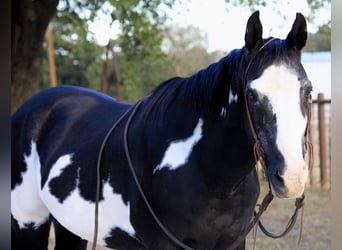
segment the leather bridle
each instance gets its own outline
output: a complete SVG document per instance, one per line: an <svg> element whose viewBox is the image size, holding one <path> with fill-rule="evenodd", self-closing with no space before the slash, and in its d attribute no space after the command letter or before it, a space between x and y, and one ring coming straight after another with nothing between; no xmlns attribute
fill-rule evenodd
<svg viewBox="0 0 342 250"><path fill-rule="evenodd" d="M128 114L129 114L128 118L125 124L123 139L125 153L132 176L141 196L143 197L144 202L155 221L163 232L174 245L186 250L195 250L176 238L164 225L159 219L149 202L139 182L131 159L128 144L128 131L133 117L141 104L146 99L142 99L129 108L114 124L107 133L101 145L98 156L97 167L97 182L96 191L95 210L94 233L92 246L92 250L96 249L98 230L98 210L100 195L100 191L101 175L100 175L102 155L106 144L111 134ZM280 238L287 234L294 226L298 213L299 209L303 207L304 203L304 193L302 197L296 199L295 206L295 210L284 231L278 235L271 233L262 225L260 218L261 216L273 199L273 195L270 183L268 180L269 191L265 196L261 204L257 205L259 208L258 212L254 212L254 216L248 226L242 231L240 235L227 249L232 250L239 246L251 230L257 223L262 231L268 236L274 238ZM264 151L256 133L250 112L248 106L247 96L244 87L244 92L245 106L250 130L254 140L253 150L256 164L259 161L262 165L265 172L266 170L266 165L263 159ZM309 102L308 109L308 119L304 137L305 150L310 150L310 161L309 165L311 170L313 162L313 146L309 139L309 136L311 124L311 102ZM255 55L261 51L276 38L272 38L263 44L259 49ZM249 61L249 62L246 68L244 78L246 78L249 68L255 56Z"/></svg>
<svg viewBox="0 0 342 250"><path fill-rule="evenodd" d="M261 162L264 167L265 165L263 161L264 150L261 144L256 131L254 125L249 108L247 97L246 89L247 81L247 75L250 67L256 55L260 53L266 46L272 42L272 41L277 40L276 38L272 38L266 42L262 45L254 56L249 62L245 70L244 75L243 81L245 85L243 89L243 94L246 113L249 127L251 133L254 141L253 147L254 157L257 164L258 160L262 161Z"/></svg>
<svg viewBox="0 0 342 250"><path fill-rule="evenodd" d="M237 248L240 242L240 238L244 238L256 223L264 234L272 238L280 238L286 235L293 227L297 218L298 213L299 209L303 207L305 197L304 193L300 198L296 198L295 205L295 210L293 214L285 228L283 232L277 235L272 233L268 231L262 223L260 219L261 214L264 212L273 199L273 195L269 177L267 175L267 167L265 162L263 158L264 154L264 150L257 135L249 108L246 91L247 80L246 80L249 69L256 55L262 51L265 47L274 41L279 39L275 38L271 38L271 39L265 42L258 50L256 54L252 58L247 65L244 76L245 87L244 88L244 101L248 124L251 133L254 141L253 148L255 163L259 162L262 166L263 170L267 177L269 190L259 207L258 213L254 212L254 217L251 222L249 226L245 229L246 234L244 233L234 242L231 249ZM312 97L311 93L308 101L307 118L307 122L304 134L304 140L305 152L310 151L309 166L309 170L312 170L313 166L313 145L310 140L309 136L311 128ZM301 238L302 229L303 213L302 213L300 233L299 242Z"/></svg>
<svg viewBox="0 0 342 250"><path fill-rule="evenodd" d="M264 150L261 144L256 131L254 125L251 114L249 108L246 91L247 80L246 80L249 69L256 55L262 51L265 47L274 41L279 39L277 38L272 38L267 41L262 45L254 56L249 62L245 70L244 77L245 86L244 91L244 101L246 112L248 122L250 131L254 140L253 149L254 153L254 157L256 161L261 160L263 167L266 167L262 159L264 154ZM305 151L310 150L309 166L310 171L313 166L313 145L310 141L309 136L311 128L311 112L312 98L310 93L308 104L307 117L307 123L304 135L304 139Z"/></svg>

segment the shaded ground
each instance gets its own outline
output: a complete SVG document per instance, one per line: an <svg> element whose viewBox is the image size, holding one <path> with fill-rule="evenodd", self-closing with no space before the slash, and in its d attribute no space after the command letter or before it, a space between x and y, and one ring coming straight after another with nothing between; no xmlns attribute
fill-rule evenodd
<svg viewBox="0 0 342 250"><path fill-rule="evenodd" d="M306 192L306 196L304 210L302 237L299 247L297 243L299 238L300 226L300 213L292 231L287 234L284 238L278 239L272 239L267 237L258 229L255 245L255 249L289 250L298 249L302 250L306 249L311 250L325 250L331 248L331 205L330 192L315 188L309 188ZM294 210L294 200L280 200L275 198L270 205L262 218L264 224L272 233L279 233L283 230ZM246 250L253 249L254 241L251 232L247 238ZM48 249L53 249L53 238L51 238L51 247ZM97 250L104 250L109 248L97 247ZM91 244L88 244L88 250L91 250ZM264 188L262 188L262 193L265 194Z"/></svg>

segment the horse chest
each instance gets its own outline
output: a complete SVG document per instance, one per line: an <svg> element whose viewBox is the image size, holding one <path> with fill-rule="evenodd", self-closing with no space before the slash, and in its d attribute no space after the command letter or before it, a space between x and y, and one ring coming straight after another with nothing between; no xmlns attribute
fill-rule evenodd
<svg viewBox="0 0 342 250"><path fill-rule="evenodd" d="M233 192L225 197L215 198L207 198L205 204L202 208L201 212L194 221L199 221L201 224L195 226L204 232L198 233L199 235L205 233L211 234L213 237L207 240L217 242L219 241L224 243L226 247L239 236L240 233L249 222L253 215L254 207L259 193L259 189L255 171L252 171L236 188Z"/></svg>
<svg viewBox="0 0 342 250"><path fill-rule="evenodd" d="M191 181L187 183L188 188L180 192L182 188L178 186L179 190L173 190L177 195L163 193L160 197L164 197L163 202L156 202L159 219L163 222L168 229L180 240L190 245L196 249L221 249L220 247L227 247L234 241L249 222L252 217L256 200L258 196L258 190L256 176L253 170L240 184L236 189L234 194L228 194L224 197L217 198L213 198L211 193L203 192L198 188L194 188L195 184ZM148 211L144 208L146 205L143 201L137 206L144 209L139 209L139 214L134 216L137 224L137 230L139 237L145 241L157 246L161 249L168 249L171 245L159 227L155 224ZM194 177L194 181L198 186L198 181ZM146 221L146 218L151 218L151 221Z"/></svg>

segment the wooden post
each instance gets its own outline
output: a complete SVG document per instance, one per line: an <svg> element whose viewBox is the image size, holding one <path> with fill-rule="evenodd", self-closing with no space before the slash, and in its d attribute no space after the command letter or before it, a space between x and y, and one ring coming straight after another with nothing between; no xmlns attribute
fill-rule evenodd
<svg viewBox="0 0 342 250"><path fill-rule="evenodd" d="M319 143L320 163L320 167L321 187L323 188L327 188L328 179L327 166L327 157L326 139L325 120L325 107L324 102L325 104L324 98L324 94L320 93L319 93L317 98L318 108L319 131Z"/></svg>
<svg viewBox="0 0 342 250"><path fill-rule="evenodd" d="M103 69L101 79L101 91L106 94L108 93L107 75L107 69L108 53L108 45L107 47L106 56L105 60L103 64Z"/></svg>
<svg viewBox="0 0 342 250"><path fill-rule="evenodd" d="M121 88L122 82L121 76L120 74L118 62L113 48L114 46L112 42L112 40L110 40L108 45L111 51L112 55L112 61L114 66L114 70L116 79L116 99L120 101L122 100Z"/></svg>
<svg viewBox="0 0 342 250"><path fill-rule="evenodd" d="M47 28L47 33L48 51L49 65L50 73L51 87L55 87L57 86L55 61L54 54L54 53L53 39L52 30L49 24Z"/></svg>

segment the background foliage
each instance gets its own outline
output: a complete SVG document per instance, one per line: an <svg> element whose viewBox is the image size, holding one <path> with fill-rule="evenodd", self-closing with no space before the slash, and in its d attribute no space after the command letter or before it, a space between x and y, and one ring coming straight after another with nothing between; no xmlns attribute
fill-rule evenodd
<svg viewBox="0 0 342 250"><path fill-rule="evenodd" d="M123 99L127 102L134 102L151 91L156 85L174 75L189 76L224 55L225 51L217 51L209 54L206 49L208 44L207 35L195 27L164 26L165 14L157 11L159 1L140 1L136 0L122 1L115 1L111 0L112 10L101 10L111 15L113 21L119 21L122 25L122 33L115 42L115 48L123 81ZM87 31L87 23L83 20L89 20L90 14L88 19L81 19L79 15L74 16L72 9L62 8L53 20L54 38L58 82L62 84L73 84L88 87L99 90L105 48L96 44L93 38ZM310 34L310 39L306 47L306 51L315 51L330 50L330 37L331 23L320 26L316 34ZM109 94L115 97L116 93L113 66L109 59L109 64L107 78ZM45 55L42 72L41 83L42 88L49 87L49 77L47 59ZM261 0L251 1L233 0L232 4L249 6L253 8L266 3ZM322 7L324 3L310 2L314 9ZM93 6L89 13L95 14L94 10L99 9ZM168 6L172 7L173 1L169 1Z"/></svg>
<svg viewBox="0 0 342 250"><path fill-rule="evenodd" d="M97 45L88 25L101 14L108 16L112 21L111 25L118 22L121 31L119 36L114 42L123 81L123 100L129 102L134 102L151 91L156 85L174 75L188 76L223 56L226 51L207 52L207 41L206 34L193 27L173 27L165 26L166 14L164 10L168 8L172 8L177 0L92 0L88 1L64 0L39 0L35 1L25 0L14 0L12 4L12 42L12 112L25 100L40 89L50 87L49 71L46 44L44 35L47 23L41 21L48 6L52 16L51 25L53 29L56 67L58 84L73 84L100 90L100 85L102 68L106 47ZM330 50L330 44L331 22L320 26L316 34L311 34L307 49L309 51ZM244 6L253 10L266 5L265 0L226 0L227 4ZM312 14L309 19L314 21L320 9L330 5L330 0L307 0ZM107 78L109 86L109 94L115 97L115 79L112 64L109 63ZM266 3L273 6L277 12L277 0L270 0ZM15 62L21 63L20 67L16 67ZM50 18L45 15L45 21ZM33 51L31 47L38 48ZM33 27L40 31L34 31Z"/></svg>

